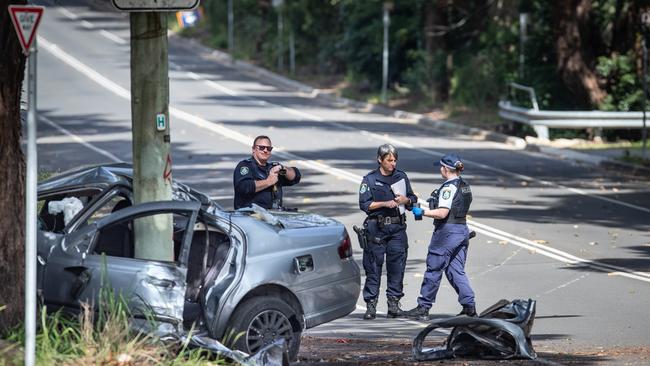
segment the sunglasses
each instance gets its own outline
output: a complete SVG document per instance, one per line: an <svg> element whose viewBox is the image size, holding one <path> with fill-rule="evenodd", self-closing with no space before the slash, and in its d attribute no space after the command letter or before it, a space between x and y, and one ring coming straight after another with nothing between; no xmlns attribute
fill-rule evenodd
<svg viewBox="0 0 650 366"><path fill-rule="evenodd" d="M261 151L265 151L271 152L273 150L273 146L256 145L256 148Z"/></svg>

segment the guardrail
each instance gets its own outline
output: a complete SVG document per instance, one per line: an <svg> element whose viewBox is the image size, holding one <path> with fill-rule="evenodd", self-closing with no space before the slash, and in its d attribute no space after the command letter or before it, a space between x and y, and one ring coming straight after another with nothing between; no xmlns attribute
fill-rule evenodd
<svg viewBox="0 0 650 366"><path fill-rule="evenodd" d="M538 138L543 139L549 139L548 128L560 128L569 129L574 128L578 129L583 128L644 128L644 113L641 111L628 112L588 111L571 111L539 110L534 89L529 87L514 83L508 84L511 90L520 90L528 93L533 108L526 108L515 105L509 100L499 102L499 116L507 120L526 124L532 126L536 133Z"/></svg>

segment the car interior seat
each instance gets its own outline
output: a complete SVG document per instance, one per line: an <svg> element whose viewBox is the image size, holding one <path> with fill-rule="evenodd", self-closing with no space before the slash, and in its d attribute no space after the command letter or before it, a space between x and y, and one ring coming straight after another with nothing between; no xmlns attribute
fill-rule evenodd
<svg viewBox="0 0 650 366"><path fill-rule="evenodd" d="M104 253L108 256L113 256L117 257L130 258L134 258L134 247L133 232L128 221L124 221L110 226L103 230L100 234L99 240L95 248L95 253L99 254ZM117 203L112 210L112 213L127 207L131 206L130 202L125 198Z"/></svg>

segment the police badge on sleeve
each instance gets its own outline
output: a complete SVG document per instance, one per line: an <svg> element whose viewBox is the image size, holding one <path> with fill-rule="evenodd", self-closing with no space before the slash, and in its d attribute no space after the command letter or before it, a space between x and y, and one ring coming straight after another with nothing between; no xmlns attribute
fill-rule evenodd
<svg viewBox="0 0 650 366"><path fill-rule="evenodd" d="M366 183L362 183L360 187L359 193L362 194L363 194L368 191L368 185Z"/></svg>
<svg viewBox="0 0 650 366"><path fill-rule="evenodd" d="M446 200L450 198L451 192L451 190L450 189L446 189L444 190L443 190L442 194L442 198Z"/></svg>
<svg viewBox="0 0 650 366"><path fill-rule="evenodd" d="M242 166L240 169L240 175L247 175L249 172L249 168L246 166Z"/></svg>

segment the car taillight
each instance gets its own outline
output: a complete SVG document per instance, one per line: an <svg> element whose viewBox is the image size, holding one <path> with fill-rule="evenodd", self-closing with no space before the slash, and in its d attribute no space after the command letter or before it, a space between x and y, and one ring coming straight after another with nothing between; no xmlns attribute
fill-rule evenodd
<svg viewBox="0 0 650 366"><path fill-rule="evenodd" d="M348 231L346 231L343 239L340 244L338 248L338 253L340 258L343 259L348 258L352 256L352 247L350 238L347 232Z"/></svg>

